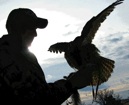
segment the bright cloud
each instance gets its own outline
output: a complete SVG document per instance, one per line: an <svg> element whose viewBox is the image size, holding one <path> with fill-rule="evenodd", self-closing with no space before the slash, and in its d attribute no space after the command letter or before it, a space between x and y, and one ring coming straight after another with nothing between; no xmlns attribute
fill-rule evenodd
<svg viewBox="0 0 129 105"><path fill-rule="evenodd" d="M76 34L79 27L78 24L82 23L81 22L81 21L75 18L63 13L54 11L49 11L40 9L36 9L34 10L37 14L37 16L41 17L46 16L43 18L47 18L49 23L47 27L48 28L42 29L44 30L39 29L37 30L38 32L38 37L36 38L35 39L33 43L32 42L32 47L29 49L34 53L35 53L37 57L38 57L40 62L41 62L46 59L48 59L54 57L60 57L60 55L53 54L47 51L50 46L51 45L57 42L62 41L69 41L73 40L73 38L77 36L74 36L78 34ZM67 36L68 35L70 36Z"/></svg>
<svg viewBox="0 0 129 105"><path fill-rule="evenodd" d="M3 34L7 34L7 31L5 27L6 19L4 19L0 21L0 33L1 31L0 38Z"/></svg>

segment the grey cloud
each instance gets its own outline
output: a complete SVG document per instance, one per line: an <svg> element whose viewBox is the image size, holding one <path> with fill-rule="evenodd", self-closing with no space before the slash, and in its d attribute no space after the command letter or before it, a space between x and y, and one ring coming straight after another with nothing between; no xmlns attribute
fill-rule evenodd
<svg viewBox="0 0 129 105"><path fill-rule="evenodd" d="M118 37L120 38L114 38L110 40L110 41L115 43L122 40L122 37Z"/></svg>
<svg viewBox="0 0 129 105"><path fill-rule="evenodd" d="M65 27L69 27L70 25L71 24L67 24L66 26L65 24Z"/></svg>
<svg viewBox="0 0 129 105"><path fill-rule="evenodd" d="M82 31L82 24L76 24L73 26L77 27L73 30L72 31L70 27L72 27L72 25L71 24L68 24L64 26L68 29L67 33L64 33L63 36L67 36L73 34L81 35L80 34L81 29Z"/></svg>
<svg viewBox="0 0 129 105"><path fill-rule="evenodd" d="M100 43L99 44L98 48L99 46L101 53L102 51L104 55L111 57L115 59L123 59L128 58L129 52L129 39L127 37L129 34L128 30L127 32L120 32L112 34L111 34L107 36L102 39L104 41Z"/></svg>
<svg viewBox="0 0 129 105"><path fill-rule="evenodd" d="M123 35L128 35L129 33L129 32L116 32L118 33L111 34L106 37L107 41L114 42L119 42L126 39L122 38L125 36Z"/></svg>
<svg viewBox="0 0 129 105"><path fill-rule="evenodd" d="M123 59L128 59L129 61L129 54L128 54L124 56L123 55Z"/></svg>
<svg viewBox="0 0 129 105"><path fill-rule="evenodd" d="M120 82L123 84L128 84L129 82L127 81L125 80L127 79L120 79Z"/></svg>
<svg viewBox="0 0 129 105"><path fill-rule="evenodd" d="M125 79L129 81L129 77L125 77L127 78Z"/></svg>
<svg viewBox="0 0 129 105"><path fill-rule="evenodd" d="M75 32L70 31L64 34L62 35L64 36L66 36L77 33Z"/></svg>
<svg viewBox="0 0 129 105"><path fill-rule="evenodd" d="M120 7L118 11L118 15L121 19L123 22L124 23L127 25L129 25L129 18L128 20L129 16L129 11L128 13L129 7L129 0L125 0L121 7Z"/></svg>
<svg viewBox="0 0 129 105"><path fill-rule="evenodd" d="M56 58L51 58L44 60L44 63L40 65L44 68L48 68L49 66L56 65L60 63L62 63L66 62L66 61L63 56L62 57Z"/></svg>
<svg viewBox="0 0 129 105"><path fill-rule="evenodd" d="M119 6L116 10L117 12L117 14L121 20L124 24L129 25L129 18L128 20L129 16L129 0L124 0L122 4L120 5ZM107 0L106 2L110 3L114 2L114 0Z"/></svg>
<svg viewBox="0 0 129 105"><path fill-rule="evenodd" d="M0 0L0 4L3 4L9 2L11 0Z"/></svg>
<svg viewBox="0 0 129 105"><path fill-rule="evenodd" d="M70 67L69 66L66 62L63 62L59 64L48 65L50 66L46 68L44 68L44 64L40 66L42 67L45 74L46 75L51 75L51 79L48 80L48 82L55 81L59 79L62 79L64 75L65 76L66 76L70 75L68 74L75 71Z"/></svg>

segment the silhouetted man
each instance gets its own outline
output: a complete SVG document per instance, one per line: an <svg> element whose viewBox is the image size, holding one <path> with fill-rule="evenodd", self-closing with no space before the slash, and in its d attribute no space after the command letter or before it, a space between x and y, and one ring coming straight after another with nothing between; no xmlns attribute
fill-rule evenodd
<svg viewBox="0 0 129 105"><path fill-rule="evenodd" d="M7 32L8 30L8 35L3 35L0 39L0 103L4 102L4 104L8 103L13 104L35 104L40 105L38 104L45 105L43 104L52 105L59 105L63 103L66 99L70 97L75 89L79 89L89 85L89 84L91 80L91 70L87 71L82 70L78 72L74 73L74 75L70 76L69 75L67 80L63 79L56 81L52 83L47 83L45 79L45 77L43 71L38 62L37 59L33 53L29 52L28 48L31 44L33 40L37 35L36 29L38 28L42 29L46 27L48 23L47 19L37 17L35 13L31 10L27 8L19 8L11 11L7 19L6 26Z"/></svg>

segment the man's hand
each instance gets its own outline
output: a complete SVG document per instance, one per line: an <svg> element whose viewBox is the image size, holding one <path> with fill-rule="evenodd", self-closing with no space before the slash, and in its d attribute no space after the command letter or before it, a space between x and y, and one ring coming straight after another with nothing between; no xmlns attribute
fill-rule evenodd
<svg viewBox="0 0 129 105"><path fill-rule="evenodd" d="M83 67L78 71L70 74L67 78L67 81L68 79L71 83L73 88L80 89L87 86L91 85L92 80L92 76L93 72L96 68L96 65L88 64L85 69Z"/></svg>

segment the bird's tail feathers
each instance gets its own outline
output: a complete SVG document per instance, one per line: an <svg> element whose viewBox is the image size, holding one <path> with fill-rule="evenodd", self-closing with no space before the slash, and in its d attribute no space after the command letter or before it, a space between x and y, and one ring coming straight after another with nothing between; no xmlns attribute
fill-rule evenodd
<svg viewBox="0 0 129 105"><path fill-rule="evenodd" d="M115 61L112 60L101 56L100 57L97 61L94 62L98 63L98 67L96 69L93 73L92 81L92 85L94 86L98 85L98 81L99 81L99 85L107 81L108 81L108 80L111 75L111 73L112 73L115 66L114 65Z"/></svg>
<svg viewBox="0 0 129 105"><path fill-rule="evenodd" d="M112 69L116 66L114 64L115 62L116 61L103 57L101 57L101 65L102 63L104 67L110 70L114 70Z"/></svg>
<svg viewBox="0 0 129 105"><path fill-rule="evenodd" d="M95 74L92 82L94 83L91 83L92 88L93 100L94 101L95 101L97 96L99 85L107 81L108 81L108 80L111 75L111 74L113 71L115 61L112 60L101 56L99 60L100 64L101 69L100 67L97 74L97 77ZM94 85L96 88L97 89L94 89Z"/></svg>
<svg viewBox="0 0 129 105"><path fill-rule="evenodd" d="M106 82L109 78L111 76L111 72L112 73L115 66L115 64L114 66L115 61L104 57L100 57L102 58L100 59L102 68L100 69L102 70L101 73L102 71L100 78L101 76L102 82Z"/></svg>

